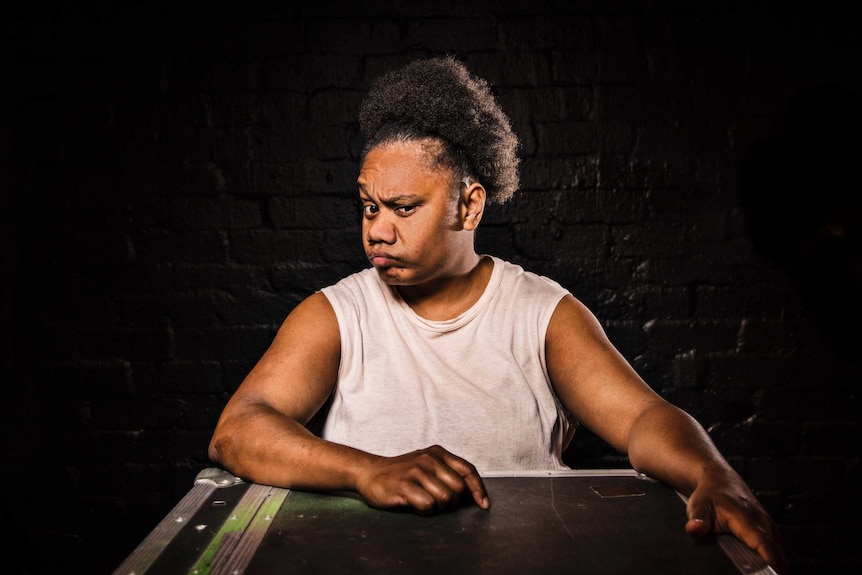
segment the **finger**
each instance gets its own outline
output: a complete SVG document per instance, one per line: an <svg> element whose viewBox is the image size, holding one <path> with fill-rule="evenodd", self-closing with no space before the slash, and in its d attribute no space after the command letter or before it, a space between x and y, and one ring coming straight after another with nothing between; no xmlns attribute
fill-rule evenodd
<svg viewBox="0 0 862 575"><path fill-rule="evenodd" d="M434 498L436 507L443 508L453 503L461 493L465 492L467 488L465 483L457 473L439 462L431 469L426 468L414 470L413 480Z"/></svg>
<svg viewBox="0 0 862 575"><path fill-rule="evenodd" d="M778 575L783 575L786 571L786 560L783 554L777 550L777 548L771 545L763 545L755 548L755 549L764 561L775 570Z"/></svg>
<svg viewBox="0 0 862 575"><path fill-rule="evenodd" d="M471 463L444 450L444 462L452 469L459 474L460 479L468 488L475 503L481 508L486 509L490 509L490 501L484 483L475 467Z"/></svg>
<svg viewBox="0 0 862 575"><path fill-rule="evenodd" d="M774 568L779 574L784 572L785 559L779 548L771 539L760 534L755 534L755 530L749 530L742 533L734 533L737 537L757 553L766 563Z"/></svg>
<svg viewBox="0 0 862 575"><path fill-rule="evenodd" d="M411 507L421 515L432 515L438 512L440 506L437 497L422 484L412 481L404 483L401 488L401 493L405 504Z"/></svg>
<svg viewBox="0 0 862 575"><path fill-rule="evenodd" d="M766 563L775 568L778 573L782 573L786 566L786 560L781 549L779 534L777 528L765 513L750 513L749 521L740 521L738 517L734 516L729 517L727 521L727 530L760 555Z"/></svg>
<svg viewBox="0 0 862 575"><path fill-rule="evenodd" d="M697 537L703 537L713 532L715 528L714 510L711 505L703 503L696 495L692 495L688 500L686 508L688 520L685 527L686 532Z"/></svg>
<svg viewBox="0 0 862 575"><path fill-rule="evenodd" d="M710 523L700 518L694 518L688 520L685 526L685 529L687 533L696 537L703 537L709 534L712 529Z"/></svg>

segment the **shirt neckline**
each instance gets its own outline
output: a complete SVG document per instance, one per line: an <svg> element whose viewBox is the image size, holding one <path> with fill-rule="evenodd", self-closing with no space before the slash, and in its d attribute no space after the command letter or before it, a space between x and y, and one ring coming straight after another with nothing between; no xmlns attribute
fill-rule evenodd
<svg viewBox="0 0 862 575"><path fill-rule="evenodd" d="M429 331L441 333L455 330L465 325L474 319L494 296L502 280L503 268L501 260L497 257L484 254L480 257L487 257L491 259L493 266L491 275L480 298L469 308L454 318L443 320L429 320L419 315L400 297L386 284L378 278L386 295L411 323Z"/></svg>

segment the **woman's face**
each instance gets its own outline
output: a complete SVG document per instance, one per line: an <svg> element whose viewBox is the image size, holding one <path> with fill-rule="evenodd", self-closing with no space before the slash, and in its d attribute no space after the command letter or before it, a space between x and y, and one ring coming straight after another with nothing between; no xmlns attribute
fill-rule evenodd
<svg viewBox="0 0 862 575"><path fill-rule="evenodd" d="M460 273L460 264L473 253L472 234L463 226L460 195L453 185L453 174L449 169L434 165L433 156L429 151L429 141L409 141L381 145L368 152L361 167L357 182L363 208L362 237L366 255L387 284L397 286L417 285L455 273Z"/></svg>

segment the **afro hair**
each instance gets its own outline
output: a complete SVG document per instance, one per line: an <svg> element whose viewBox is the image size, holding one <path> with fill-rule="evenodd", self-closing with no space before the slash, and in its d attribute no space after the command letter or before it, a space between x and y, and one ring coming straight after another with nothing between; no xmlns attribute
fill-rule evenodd
<svg viewBox="0 0 862 575"><path fill-rule="evenodd" d="M397 70L388 72L374 81L359 110L359 124L365 139L364 154L377 145L405 139L435 138L443 143L444 153L440 161L463 176L470 176L486 187L489 203L503 204L513 196L519 185L518 139L512 130L509 119L499 106L486 81L471 74L466 67L452 56L416 60Z"/></svg>

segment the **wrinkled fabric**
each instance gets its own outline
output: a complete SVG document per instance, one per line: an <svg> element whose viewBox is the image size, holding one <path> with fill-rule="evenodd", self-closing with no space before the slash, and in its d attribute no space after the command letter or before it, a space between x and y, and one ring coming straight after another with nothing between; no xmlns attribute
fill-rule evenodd
<svg viewBox="0 0 862 575"><path fill-rule="evenodd" d="M452 320L430 321L419 316L370 267L321 290L335 310L341 335L341 360L336 384L321 433L325 439L384 456L398 455L437 444L474 464L481 473L491 471L568 469L560 457L576 425L553 393L545 362L545 336L552 313L568 291L552 280L527 271L517 265L492 257L495 266L482 297L468 310Z"/></svg>

